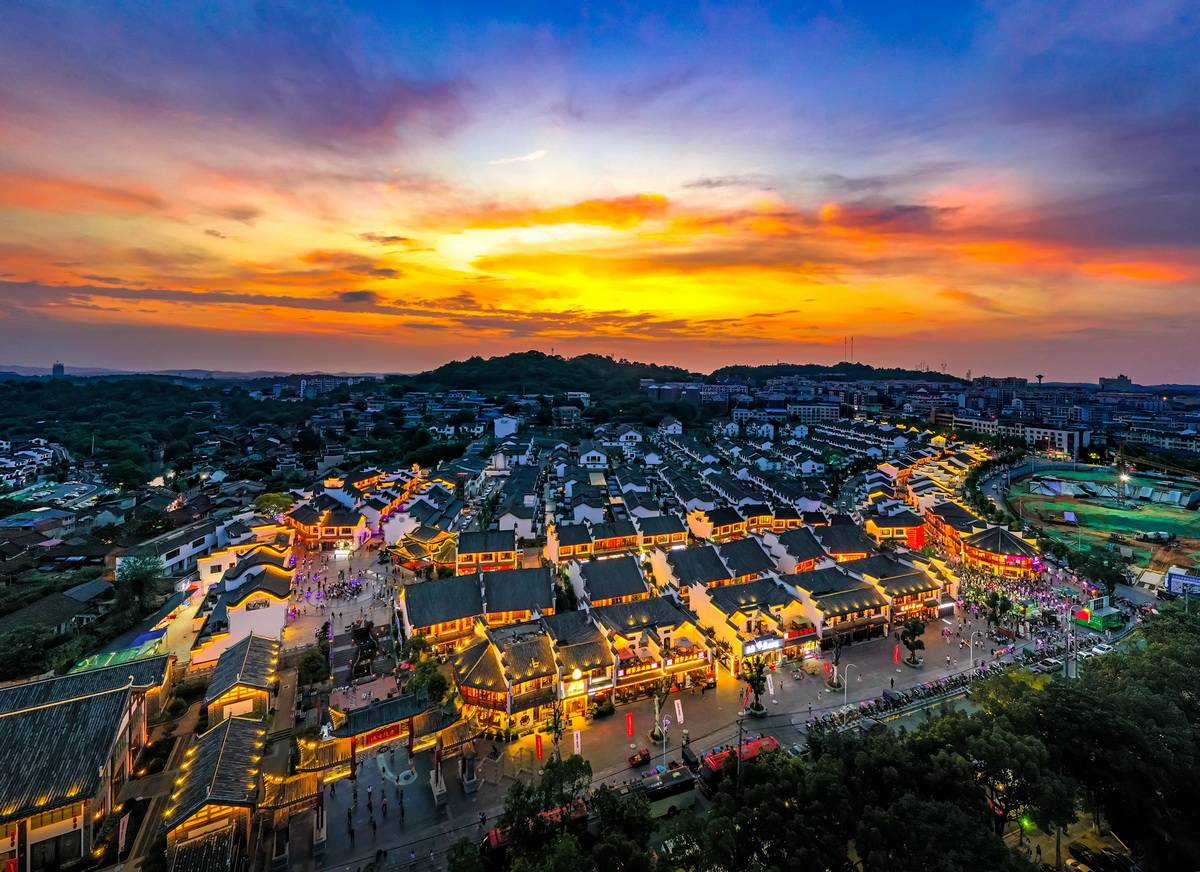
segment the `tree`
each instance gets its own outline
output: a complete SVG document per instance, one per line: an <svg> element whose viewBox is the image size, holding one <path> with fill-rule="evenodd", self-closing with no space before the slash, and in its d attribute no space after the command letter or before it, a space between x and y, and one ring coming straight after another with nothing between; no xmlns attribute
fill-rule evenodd
<svg viewBox="0 0 1200 872"><path fill-rule="evenodd" d="M325 621L322 625L314 634L318 649L324 659L328 660L330 649L330 632L331 626L329 621Z"/></svg>
<svg viewBox="0 0 1200 872"><path fill-rule="evenodd" d="M323 440L319 434L308 426L299 431L295 440L294 445L295 450L304 454L313 454L320 450L323 444Z"/></svg>
<svg viewBox="0 0 1200 872"><path fill-rule="evenodd" d="M511 787L506 795L500 826L508 829L510 860L514 861L540 853L557 831L557 824L541 814L547 811L564 807L588 796L592 774L590 764L577 754L565 759L548 761L539 779L531 785L518 781Z"/></svg>
<svg viewBox="0 0 1200 872"><path fill-rule="evenodd" d="M308 685L322 683L329 679L329 671L327 659L318 651L309 650L305 653L298 663L298 681L300 685Z"/></svg>
<svg viewBox="0 0 1200 872"><path fill-rule="evenodd" d="M257 511L272 515L282 514L290 510L295 503L295 499L289 494L277 492L268 492L260 495L254 500L254 506Z"/></svg>
<svg viewBox="0 0 1200 872"><path fill-rule="evenodd" d="M1005 595L995 591L989 593L985 601L985 612L989 625L999 626L1003 623L1004 619L1012 609L1012 601Z"/></svg>
<svg viewBox="0 0 1200 872"><path fill-rule="evenodd" d="M908 620L903 624L900 635L900 641L909 651L907 662L915 666L921 662L915 652L926 649L922 637L926 627L925 622L919 619L913 618Z"/></svg>
<svg viewBox="0 0 1200 872"><path fill-rule="evenodd" d="M455 842L447 852L447 867L450 872L486 872L478 844L470 839L462 838Z"/></svg>
<svg viewBox="0 0 1200 872"><path fill-rule="evenodd" d="M767 664L764 658L760 654L756 656L742 660L739 678L750 690L753 694L753 701L747 709L752 713L761 713L764 709L760 699L766 688L767 680L766 676Z"/></svg>
<svg viewBox="0 0 1200 872"><path fill-rule="evenodd" d="M125 607L133 607L139 612L143 612L148 608L150 598L155 592L155 585L162 578L164 570L161 558L153 554L122 556L117 573L117 597L119 603L123 603Z"/></svg>
<svg viewBox="0 0 1200 872"><path fill-rule="evenodd" d="M405 692L414 693L426 697L431 704L438 705L442 704L449 689L449 681L442 672L436 659L430 656L422 656L414 665L405 684Z"/></svg>
<svg viewBox="0 0 1200 872"><path fill-rule="evenodd" d="M410 636L402 645L400 651L400 656L403 661L416 662L431 650L428 640L422 636Z"/></svg>
<svg viewBox="0 0 1200 872"><path fill-rule="evenodd" d="M50 643L55 639L55 631L45 624L29 624L17 627L0 634L0 680L6 680L26 677L39 674L49 669L48 657Z"/></svg>

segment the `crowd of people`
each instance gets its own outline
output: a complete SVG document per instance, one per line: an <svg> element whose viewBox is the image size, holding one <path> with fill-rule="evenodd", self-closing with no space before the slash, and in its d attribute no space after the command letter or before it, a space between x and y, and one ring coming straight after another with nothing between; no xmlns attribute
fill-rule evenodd
<svg viewBox="0 0 1200 872"><path fill-rule="evenodd" d="M329 553L316 552L303 555L297 562L292 594L291 619L312 613L326 615L335 623L347 629L368 619L367 611L374 604L389 603L393 595L393 582L371 569L332 568Z"/></svg>

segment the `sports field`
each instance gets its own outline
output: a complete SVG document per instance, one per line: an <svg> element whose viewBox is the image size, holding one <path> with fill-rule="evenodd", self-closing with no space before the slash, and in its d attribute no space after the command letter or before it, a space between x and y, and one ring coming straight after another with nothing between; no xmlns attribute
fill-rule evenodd
<svg viewBox="0 0 1200 872"><path fill-rule="evenodd" d="M1113 497L1101 497L1031 494L1030 489L1038 479L1086 482L1099 486L1116 487L1115 471L1080 470L1038 474L1013 481L1008 500L1014 510L1041 526L1055 537L1068 543L1103 548L1113 545L1134 549L1136 564L1157 569L1170 564L1194 564L1200 561L1200 513L1177 506L1141 501L1129 496L1122 503ZM1161 490L1179 490L1186 495L1200 488L1200 482L1178 479L1170 481L1134 474L1125 485L1125 494L1134 495L1144 486ZM1137 533L1173 533L1178 539L1169 545L1136 541ZM1078 524L1070 524L1063 519L1066 512L1074 512Z"/></svg>

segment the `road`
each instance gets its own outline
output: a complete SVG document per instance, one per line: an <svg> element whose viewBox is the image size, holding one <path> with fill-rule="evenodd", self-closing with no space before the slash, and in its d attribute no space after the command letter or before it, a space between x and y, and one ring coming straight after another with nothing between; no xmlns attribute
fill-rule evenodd
<svg viewBox="0 0 1200 872"><path fill-rule="evenodd" d="M980 491L998 507L1010 511L1006 496L1012 481L1029 474L1084 469L1107 469L1111 467L1072 462L1048 460L1031 456L1019 464L1006 470L1002 469L980 483Z"/></svg>

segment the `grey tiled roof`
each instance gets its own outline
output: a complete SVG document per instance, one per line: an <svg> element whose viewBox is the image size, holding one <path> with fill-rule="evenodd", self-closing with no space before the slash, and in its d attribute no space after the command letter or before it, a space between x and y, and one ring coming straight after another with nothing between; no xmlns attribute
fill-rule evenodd
<svg viewBox="0 0 1200 872"><path fill-rule="evenodd" d="M854 524L832 524L815 529L816 535L826 550L833 554L849 554L858 553L875 554L877 549L874 541L860 528Z"/></svg>
<svg viewBox="0 0 1200 872"><path fill-rule="evenodd" d="M710 510L707 514L709 520L714 527L733 525L740 523L744 520L743 516L734 508L721 506Z"/></svg>
<svg viewBox="0 0 1200 872"><path fill-rule="evenodd" d="M763 549L758 540L752 537L747 537L719 545L717 549L723 560L735 576L743 576L751 574L768 572L774 569L774 563L770 557Z"/></svg>
<svg viewBox="0 0 1200 872"><path fill-rule="evenodd" d="M772 578L766 578L746 583L712 588L706 591L713 605L726 615L732 614L740 610L762 606L784 605L794 601L795 597L785 588Z"/></svg>
<svg viewBox="0 0 1200 872"><path fill-rule="evenodd" d="M634 522L644 536L655 536L686 532L687 528L683 521L675 515L666 514L666 515L638 518Z"/></svg>
<svg viewBox="0 0 1200 872"><path fill-rule="evenodd" d="M465 531L459 534L458 547L458 554L515 550L515 535L513 531L506 531L490 530L488 531Z"/></svg>
<svg viewBox="0 0 1200 872"><path fill-rule="evenodd" d="M482 573L484 605L488 612L523 611L536 609L547 610L554 605L553 581L548 567L494 571Z"/></svg>
<svg viewBox="0 0 1200 872"><path fill-rule="evenodd" d="M176 789L165 815L165 826L170 830L207 805L232 805L252 808L256 799L259 763L255 758L260 756L266 737L266 730L262 720L233 716L197 738L185 761L191 761L184 771L182 784Z"/></svg>
<svg viewBox="0 0 1200 872"><path fill-rule="evenodd" d="M408 585L403 590L402 594L410 624L414 627L426 627L455 620L481 615L483 611L482 597L479 578L476 573L443 579L436 579Z"/></svg>
<svg viewBox="0 0 1200 872"><path fill-rule="evenodd" d="M279 644L277 640L252 634L223 651L219 658L205 696L206 702L211 702L237 685L269 690L274 682L275 662L278 656Z"/></svg>
<svg viewBox="0 0 1200 872"><path fill-rule="evenodd" d="M63 698L31 708L6 709L0 716L0 822L21 819L36 811L46 811L96 795L100 787L102 770L117 739L118 729L128 705L131 691L124 686L83 696Z"/></svg>
<svg viewBox="0 0 1200 872"><path fill-rule="evenodd" d="M20 709L101 693L129 685L137 691L161 685L166 681L172 659L171 655L163 654L106 667L71 673L62 676L0 688L0 715Z"/></svg>
<svg viewBox="0 0 1200 872"><path fill-rule="evenodd" d="M591 543L592 535L586 524L564 524L555 526L555 535L560 546L576 546Z"/></svg>
<svg viewBox="0 0 1200 872"><path fill-rule="evenodd" d="M1031 545L1002 526L996 526L971 535L964 540L964 545L980 549L993 554L1031 558L1036 557L1039 552Z"/></svg>
<svg viewBox="0 0 1200 872"><path fill-rule="evenodd" d="M828 556L811 529L802 527L790 530L779 535L779 541L791 557L800 562L819 559Z"/></svg>
<svg viewBox="0 0 1200 872"><path fill-rule="evenodd" d="M620 632L628 632L642 628L673 627L692 620L691 616L677 605L674 600L667 597L652 597L647 599L633 602L609 605L591 609L592 613L603 623Z"/></svg>
<svg viewBox="0 0 1200 872"><path fill-rule="evenodd" d="M632 556L628 555L611 559L587 561L580 566L585 589L591 601L646 593L648 588L636 558Z"/></svg>
<svg viewBox="0 0 1200 872"><path fill-rule="evenodd" d="M187 841L179 845L174 851L169 872L227 872L232 866L235 841L236 827L228 826L221 829Z"/></svg>
<svg viewBox="0 0 1200 872"><path fill-rule="evenodd" d="M701 546L699 547L668 551L666 559L680 585L685 587L695 583L704 584L733 579L721 560L716 549L711 546Z"/></svg>

